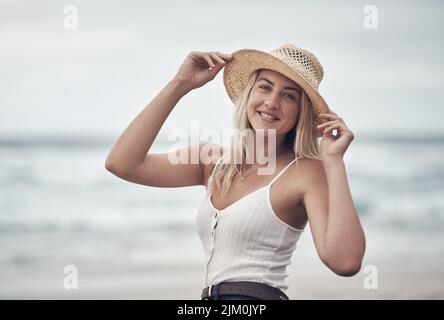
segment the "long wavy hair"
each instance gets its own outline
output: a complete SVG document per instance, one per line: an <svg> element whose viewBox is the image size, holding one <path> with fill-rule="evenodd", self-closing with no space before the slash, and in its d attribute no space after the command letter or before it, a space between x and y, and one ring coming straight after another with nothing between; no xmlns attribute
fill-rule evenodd
<svg viewBox="0 0 444 320"><path fill-rule="evenodd" d="M234 104L235 108L233 115L234 128L237 129L231 138L228 147L223 149L228 153L223 155L225 158L216 165L212 178L207 188L207 193L215 191L222 196L227 194L234 178L240 171L241 166L246 162L247 156L247 142L243 133L249 129L253 129L248 119L247 112L247 107L251 92L261 69L257 69L251 76L245 88L239 95ZM286 146L294 151L296 157L315 159L321 159L319 148L318 136L314 126L315 123L310 100L303 89L301 94L299 115L295 125L287 134L285 138L285 142Z"/></svg>

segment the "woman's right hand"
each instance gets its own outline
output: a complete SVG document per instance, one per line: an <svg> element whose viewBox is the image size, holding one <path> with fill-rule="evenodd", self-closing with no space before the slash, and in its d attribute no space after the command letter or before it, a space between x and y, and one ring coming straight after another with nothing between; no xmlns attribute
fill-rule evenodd
<svg viewBox="0 0 444 320"><path fill-rule="evenodd" d="M181 66L176 75L175 78L183 83L185 83L189 90L198 88L210 81L213 80L218 73L227 63L233 59L231 54L226 54L219 52L207 52L191 51L188 55Z"/></svg>

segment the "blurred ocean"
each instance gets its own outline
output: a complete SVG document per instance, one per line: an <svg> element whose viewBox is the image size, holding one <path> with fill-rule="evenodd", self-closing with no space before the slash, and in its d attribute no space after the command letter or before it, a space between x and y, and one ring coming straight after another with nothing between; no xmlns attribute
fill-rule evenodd
<svg viewBox="0 0 444 320"><path fill-rule="evenodd" d="M35 288L27 277L34 275L51 279L46 285L61 288L64 265L76 265L84 277L89 274L92 278L103 277L106 270L149 270L156 265L163 269L171 267L171 275L189 267L204 272L204 254L197 235L195 216L205 193L204 187L166 188L155 188L129 183L114 176L104 169L104 161L113 141L108 139L30 139L0 140L0 286L0 297L21 296L35 292L45 292L45 283ZM408 137L365 138L356 137L346 156L347 173L354 199L368 239L367 257L400 257L414 253L415 257L440 267L444 253L442 238L444 227L444 169L443 165L444 137L426 137L414 140ZM171 145L159 139L155 146L156 152L163 152ZM409 259L403 262L403 268L414 261ZM307 252L314 248L301 247ZM306 238L304 242L312 242L311 238ZM164 280L169 278L167 272Z"/></svg>

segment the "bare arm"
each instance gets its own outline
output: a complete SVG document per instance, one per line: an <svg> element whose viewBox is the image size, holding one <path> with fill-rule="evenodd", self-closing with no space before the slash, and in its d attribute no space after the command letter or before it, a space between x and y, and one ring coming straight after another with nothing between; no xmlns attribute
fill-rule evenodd
<svg viewBox="0 0 444 320"><path fill-rule="evenodd" d="M322 160L310 161L306 172L308 177L305 181L307 188L303 198L309 219L316 248L321 259L332 271L343 276L353 276L360 270L365 251L365 235L354 204L347 179L345 165L343 159L344 154L354 138L353 132L346 126L345 121L330 109L330 112L318 114L319 118L326 120L315 128L321 132L320 153ZM337 134L333 135L333 130L337 130Z"/></svg>
<svg viewBox="0 0 444 320"><path fill-rule="evenodd" d="M156 137L168 116L180 99L189 91L185 84L173 78L161 91L128 126L113 146L107 157L105 164L106 169L116 174L124 175L143 162Z"/></svg>
<svg viewBox="0 0 444 320"><path fill-rule="evenodd" d="M329 255L328 260L331 265L345 265L344 269L351 274L355 274L360 270L361 264L365 251L365 237L363 229L361 225L357 211L354 204L347 179L345 165L341 158L336 160L324 160L323 165L325 169L327 179L329 199L328 221L325 239L325 249Z"/></svg>
<svg viewBox="0 0 444 320"><path fill-rule="evenodd" d="M308 188L304 194L304 204L306 208L315 245L320 258L330 269L339 275L346 276L351 276L357 273L360 269L365 250L365 237L350 191L346 175L345 166L342 160L334 161L319 161L311 161L307 169L308 173L305 182Z"/></svg>
<svg viewBox="0 0 444 320"><path fill-rule="evenodd" d="M197 163L172 162L171 158L174 154L178 157L185 152L188 154L193 153L199 154L204 144L198 144L179 149L167 154L160 154L148 153L162 126L170 113L183 96L190 91L203 85L214 78L226 63L222 58L230 60L230 56L220 53L213 53L191 52L187 57L176 75L130 124L121 135L110 151L105 162L106 169L121 178L134 183L160 187L178 187L204 184L203 169L199 156Z"/></svg>

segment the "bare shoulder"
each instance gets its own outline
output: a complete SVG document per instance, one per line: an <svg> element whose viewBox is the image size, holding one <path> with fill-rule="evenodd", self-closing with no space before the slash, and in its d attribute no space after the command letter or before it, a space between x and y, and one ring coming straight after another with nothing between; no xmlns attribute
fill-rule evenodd
<svg viewBox="0 0 444 320"><path fill-rule="evenodd" d="M305 158L306 159L301 159L300 163L304 166L304 172L309 175L315 174L319 174L319 172L324 172L324 168L323 165L322 160L317 159L313 159Z"/></svg>
<svg viewBox="0 0 444 320"><path fill-rule="evenodd" d="M301 163L301 177L304 207L307 203L306 202L308 198L326 199L328 196L328 192L327 179L324 167L322 160L316 159L304 159Z"/></svg>
<svg viewBox="0 0 444 320"><path fill-rule="evenodd" d="M224 149L222 145L211 143L202 143L200 151L201 158L200 160L202 165L205 185L207 185L207 182L211 174L218 159L224 155Z"/></svg>
<svg viewBox="0 0 444 320"><path fill-rule="evenodd" d="M316 185L319 185L322 180L323 166L321 160L301 158L288 168L288 174L285 174L278 185L281 185L280 193L287 195L289 206L294 208L303 206L303 196L309 191L317 188Z"/></svg>
<svg viewBox="0 0 444 320"><path fill-rule="evenodd" d="M298 172L297 174L302 187L304 194L309 190L317 189L320 186L324 186L327 182L324 168L322 160L317 159L313 159L305 158L298 161L298 166L294 166L297 168Z"/></svg>
<svg viewBox="0 0 444 320"><path fill-rule="evenodd" d="M302 159L301 164L301 172L303 180L305 185L310 184L310 185L327 182L326 181L324 166L322 160L316 159Z"/></svg>

